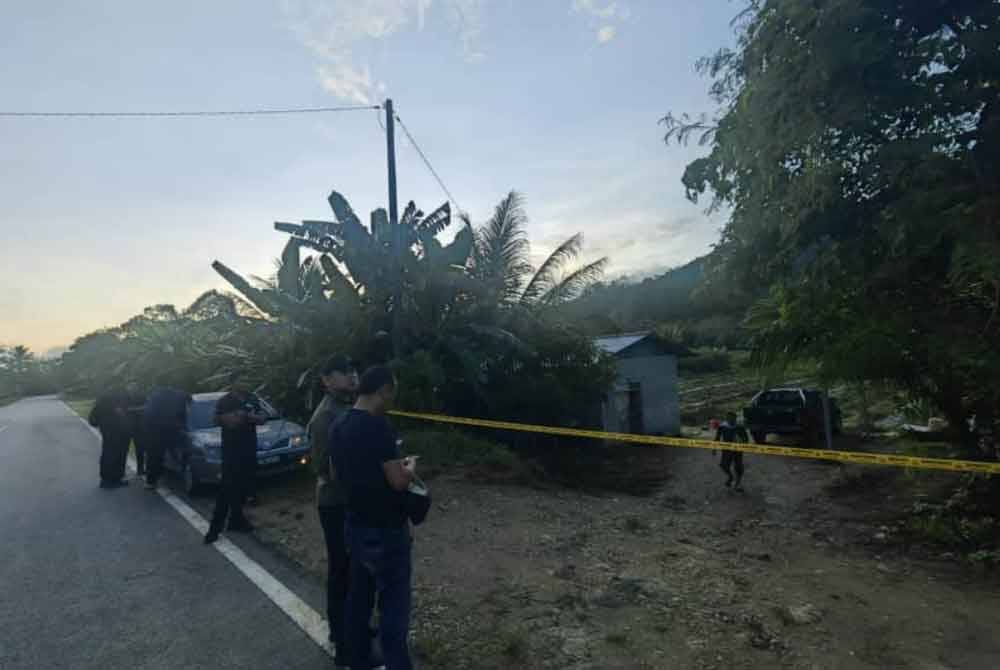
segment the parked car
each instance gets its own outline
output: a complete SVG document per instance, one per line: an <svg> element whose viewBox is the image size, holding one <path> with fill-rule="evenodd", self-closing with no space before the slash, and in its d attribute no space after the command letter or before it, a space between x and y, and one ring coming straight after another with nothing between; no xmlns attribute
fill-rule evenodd
<svg viewBox="0 0 1000 670"><path fill-rule="evenodd" d="M203 486L217 484L221 478L221 428L215 424L215 410L217 401L226 394L219 392L193 395L187 414L187 426L182 443L165 454L164 467L181 477L186 491L190 494L197 493ZM294 470L308 465L310 447L303 427L281 417L277 411L263 399L256 398L268 416L267 422L257 427L257 477L264 477Z"/></svg>
<svg viewBox="0 0 1000 670"><path fill-rule="evenodd" d="M814 440L818 443L824 429L823 391L801 388L775 388L758 393L743 412L744 422L755 442L764 443L769 434L786 435L801 435L804 441ZM842 426L842 415L838 403L833 398L829 400L831 424L833 434L840 434Z"/></svg>

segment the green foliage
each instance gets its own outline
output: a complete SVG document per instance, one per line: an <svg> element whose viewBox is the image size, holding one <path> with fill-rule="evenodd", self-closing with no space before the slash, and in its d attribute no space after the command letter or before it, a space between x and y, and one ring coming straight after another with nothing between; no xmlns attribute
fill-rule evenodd
<svg viewBox="0 0 1000 670"><path fill-rule="evenodd" d="M94 394L109 386L135 382L142 386L171 385L194 391L224 388L234 371L294 418L305 418L316 397L314 367L333 352L348 352L364 365L391 362L401 382L400 406L414 410L431 410L465 415L577 424L586 421L613 380L613 364L597 353L587 338L563 326L561 308L596 280L604 266L604 259L577 267L570 264L581 252L582 239L575 235L555 251L536 273L527 261L526 218L518 195L512 192L499 204L493 218L477 230L465 219L448 244L438 240L452 222L447 203L427 214L409 202L400 218L398 259L386 211L375 209L366 228L343 196L333 191L327 199L337 221L324 224L331 233L327 253L303 257L299 239L287 241L273 277L247 279L218 260L212 266L238 295L209 292L183 311L164 305L152 307L120 326L81 337L62 360L61 373L73 389Z"/></svg>
<svg viewBox="0 0 1000 670"><path fill-rule="evenodd" d="M747 317L759 365L792 359L816 361L826 380L888 380L932 401L960 429L972 413L986 426L1000 416L1000 319L995 318L1000 298L1000 159L1000 113L996 93L1000 80L1000 4L970 0L900 3L883 0L848 0L834 4L752 0L741 18L737 49L722 51L701 63L720 111L714 120L667 117L668 141L697 137L710 147L710 154L688 165L683 181L692 200L710 193L712 207L729 209L730 217L708 267L709 283L736 297L757 298L746 287L771 287Z"/></svg>
<svg viewBox="0 0 1000 670"><path fill-rule="evenodd" d="M419 456L419 471L422 476L430 476L451 471L457 468L472 467L499 474L513 474L519 472L523 467L515 454L506 447L490 440L455 429L427 429L425 424L403 432L404 441L403 448L405 454Z"/></svg>
<svg viewBox="0 0 1000 670"><path fill-rule="evenodd" d="M56 392L57 389L50 362L40 360L26 347L21 344L11 347L0 346L0 401L16 399L22 397Z"/></svg>

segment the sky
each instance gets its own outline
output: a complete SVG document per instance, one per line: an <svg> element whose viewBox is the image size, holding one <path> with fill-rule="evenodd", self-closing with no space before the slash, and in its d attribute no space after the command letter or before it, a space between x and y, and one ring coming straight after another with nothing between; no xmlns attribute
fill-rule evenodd
<svg viewBox="0 0 1000 670"><path fill-rule="evenodd" d="M537 262L571 234L584 233L584 261L609 256L609 277L653 275L702 255L716 242L723 219L686 200L680 180L686 164L706 150L664 145L661 119L667 112L712 113L707 80L695 72L695 60L734 42L730 22L741 6L728 0L357 0L174 0L163 4L126 0L4 2L0 41L0 111L178 111L374 105L391 96L397 111L455 198L454 204L480 224L510 189L525 197L533 259ZM272 229L274 220L332 219L326 197L333 188L344 194L362 218L387 202L385 144L377 110L308 115L192 118L0 118L0 344L25 344L41 354L57 352L82 334L121 323L151 304L189 305L204 290L228 288L210 266L216 258L245 275L269 275L286 237ZM411 199L428 212L447 199L404 136L397 143L400 209Z"/></svg>

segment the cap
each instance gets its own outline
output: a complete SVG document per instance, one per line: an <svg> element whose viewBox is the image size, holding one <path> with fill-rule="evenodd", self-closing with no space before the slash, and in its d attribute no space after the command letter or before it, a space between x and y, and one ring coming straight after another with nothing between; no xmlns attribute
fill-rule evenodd
<svg viewBox="0 0 1000 670"><path fill-rule="evenodd" d="M348 374L356 371L356 366L353 360L348 356L341 354L335 354L327 359L320 368L321 375L328 375L337 372L344 374Z"/></svg>

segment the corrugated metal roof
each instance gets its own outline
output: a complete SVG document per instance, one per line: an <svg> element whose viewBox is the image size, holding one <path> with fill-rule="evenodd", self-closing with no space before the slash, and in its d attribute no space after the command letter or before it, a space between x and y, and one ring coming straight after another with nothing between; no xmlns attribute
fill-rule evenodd
<svg viewBox="0 0 1000 670"><path fill-rule="evenodd" d="M597 338L593 341L595 346L610 354L616 354L646 338L650 334L646 333L639 334L621 335Z"/></svg>

